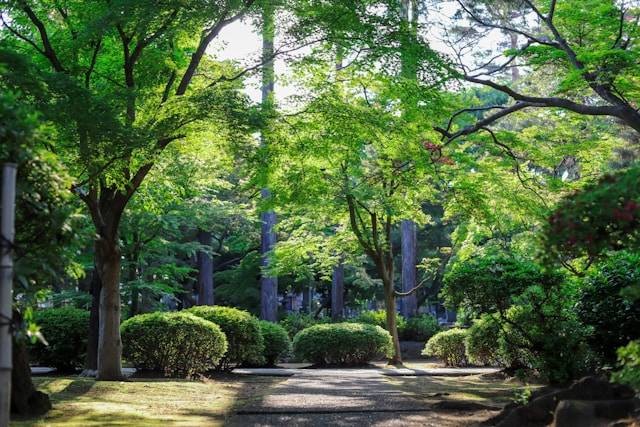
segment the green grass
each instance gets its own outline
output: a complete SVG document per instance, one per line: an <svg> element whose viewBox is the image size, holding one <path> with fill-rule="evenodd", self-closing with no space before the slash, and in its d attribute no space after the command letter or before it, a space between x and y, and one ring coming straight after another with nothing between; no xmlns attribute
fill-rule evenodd
<svg viewBox="0 0 640 427"><path fill-rule="evenodd" d="M235 377L233 379L224 377L199 381L192 381L173 379L137 379L121 382L97 382L93 379L76 377L35 377L34 382L39 389L49 394L53 404L53 409L43 417L35 419L17 419L10 424L15 427L60 425L69 426L174 426L222 425L234 407L252 399L258 398L280 379L259 377Z"/></svg>

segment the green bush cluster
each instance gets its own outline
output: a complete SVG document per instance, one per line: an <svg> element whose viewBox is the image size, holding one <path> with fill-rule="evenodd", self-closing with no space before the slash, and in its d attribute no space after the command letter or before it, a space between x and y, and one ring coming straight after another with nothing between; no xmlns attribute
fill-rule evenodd
<svg viewBox="0 0 640 427"><path fill-rule="evenodd" d="M353 322L358 323L374 325L378 326L386 330L387 325L386 320L386 310L373 310L371 311L364 311L359 314L356 318L352 319ZM402 335L406 327L406 321L402 315L396 313L396 323L399 335Z"/></svg>
<svg viewBox="0 0 640 427"><path fill-rule="evenodd" d="M390 335L386 330L374 325L354 323L347 323L324 324L312 326L301 331L294 337L293 345L296 356L300 359L319 365L359 365L383 357L389 357L392 352L392 340Z"/></svg>
<svg viewBox="0 0 640 427"><path fill-rule="evenodd" d="M308 314L302 313L289 313L278 322L287 332L290 338L293 339L297 333L309 327L319 324L327 323L330 321L325 318L319 318L317 319L312 316Z"/></svg>
<svg viewBox="0 0 640 427"><path fill-rule="evenodd" d="M261 320L260 323L261 332L264 343L264 360L267 366L274 366L278 360L288 356L292 350L292 343L285 329L281 325Z"/></svg>
<svg viewBox="0 0 640 427"><path fill-rule="evenodd" d="M33 361L45 366L51 366L62 372L71 372L83 366L85 359L87 344L90 313L86 310L69 307L53 308L35 311L33 320L39 328L48 345L38 342L30 346L30 354Z"/></svg>
<svg viewBox="0 0 640 427"><path fill-rule="evenodd" d="M456 367L463 366L467 364L465 341L467 333L465 329L453 328L448 330L443 331L436 334L427 341L423 354L429 356L434 356L443 360L446 366Z"/></svg>
<svg viewBox="0 0 640 427"><path fill-rule="evenodd" d="M505 359L500 349L501 325L492 315L483 315L480 319L476 319L467 331L467 335L465 341L465 351L469 363L476 365L490 366L505 365Z"/></svg>
<svg viewBox="0 0 640 427"><path fill-rule="evenodd" d="M640 253L620 252L609 256L606 260L596 265L590 274L586 277L579 290L576 310L578 317L582 323L591 329L587 339L590 346L603 362L612 366L616 360L616 349L632 341L640 338L640 300L634 300L626 297L625 292L629 287L634 286L640 288Z"/></svg>
<svg viewBox="0 0 640 427"><path fill-rule="evenodd" d="M436 318L430 315L424 314L407 319L405 325L402 331L399 331L401 339L411 341L421 341L425 342L441 330L440 326Z"/></svg>
<svg viewBox="0 0 640 427"><path fill-rule="evenodd" d="M635 340L623 347L619 348L617 352L618 358L619 370L613 373L612 377L613 381L631 386L636 390L640 390L640 340Z"/></svg>
<svg viewBox="0 0 640 427"><path fill-rule="evenodd" d="M218 370L230 370L235 366L244 364L251 365L260 365L264 364L263 354L264 350L264 343L258 319L253 316L248 312L234 308L221 306L195 306L184 311L214 323L218 325L227 337L228 345L228 350L217 367Z"/></svg>
<svg viewBox="0 0 640 427"><path fill-rule="evenodd" d="M123 347L123 356L138 368L160 372L168 376L185 377L189 378L210 370L217 366L227 350L227 339L218 325L185 312L155 312L132 317L122 323L121 328Z"/></svg>

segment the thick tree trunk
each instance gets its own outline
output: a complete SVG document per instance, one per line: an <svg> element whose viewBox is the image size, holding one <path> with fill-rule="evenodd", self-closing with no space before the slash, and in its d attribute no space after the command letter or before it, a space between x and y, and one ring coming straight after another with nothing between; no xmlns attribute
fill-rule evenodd
<svg viewBox="0 0 640 427"><path fill-rule="evenodd" d="M274 101L273 96L275 79L273 58L274 50L275 26L275 10L272 2L266 2L262 11L263 24L262 33L263 44L262 57L264 63L262 71L262 101L263 109L267 112L274 108ZM273 277L263 272L261 279L261 319L277 322L277 294L278 288L277 277ZM263 269L267 268L271 262L269 254L276 242L276 235L274 229L276 222L276 216L274 210L270 210L261 214L262 225L261 234L261 243L262 265ZM265 188L261 191L264 199L271 197L269 190ZM262 138L262 144L267 145L268 143L263 131Z"/></svg>
<svg viewBox="0 0 640 427"><path fill-rule="evenodd" d="M414 222L410 220L403 220L401 223L401 247L402 269L401 273L402 285L402 292L408 292L416 287L416 226ZM417 298L415 292L409 295L402 297L400 303L401 314L406 318L415 316L417 313Z"/></svg>
<svg viewBox="0 0 640 427"><path fill-rule="evenodd" d="M85 374L93 376L97 370L98 364L99 321L100 295L102 287L99 274L95 266L92 273L91 288L92 302L91 304L87 347L86 370Z"/></svg>
<svg viewBox="0 0 640 427"><path fill-rule="evenodd" d="M48 395L36 390L32 381L27 351L26 346L24 341L14 339L12 350L13 366L11 374L11 413L22 415L36 416L44 414L51 409L51 404ZM19 313L14 310L13 315L14 319L17 323L21 323L21 317Z"/></svg>
<svg viewBox="0 0 640 427"><path fill-rule="evenodd" d="M278 288L277 277L273 277L267 274L263 273L261 277L261 319L274 322L277 321L277 290ZM270 264L270 252L276 244L276 235L274 229L276 218L274 211L268 211L261 214L262 224L262 243L261 247L262 259L262 265L263 269L268 268Z"/></svg>
<svg viewBox="0 0 640 427"><path fill-rule="evenodd" d="M333 270L331 293L331 316L333 321L340 321L344 316L344 265L341 261Z"/></svg>
<svg viewBox="0 0 640 427"><path fill-rule="evenodd" d="M102 287L100 295L100 305L97 380L121 380L123 376L121 366L122 344L120 334L120 312L121 308L120 283L121 255L117 240L117 232L113 230L109 234L110 238L101 237L95 242L96 251L95 255L97 271L99 272Z"/></svg>
<svg viewBox="0 0 640 427"><path fill-rule="evenodd" d="M212 254L208 251L199 251L197 255L198 275L198 305L214 305L214 294L213 271L213 259ZM200 244L211 247L212 241L211 231L210 233L199 229L197 237Z"/></svg>

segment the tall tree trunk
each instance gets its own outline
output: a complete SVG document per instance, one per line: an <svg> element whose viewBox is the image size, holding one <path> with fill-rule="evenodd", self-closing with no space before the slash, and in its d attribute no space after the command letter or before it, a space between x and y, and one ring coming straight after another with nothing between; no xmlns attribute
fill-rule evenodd
<svg viewBox="0 0 640 427"><path fill-rule="evenodd" d="M102 287L99 274L95 265L92 274L91 286L92 304L91 302L89 325L85 374L92 376L94 376L97 370L98 364L99 321L100 297Z"/></svg>
<svg viewBox="0 0 640 427"><path fill-rule="evenodd" d="M97 374L97 380L117 380L122 379L121 359L122 351L122 344L120 334L120 312L121 308L120 287L121 254L117 239L117 228L108 230L105 236L100 236L95 243L96 250L95 255L96 266L99 273L102 286L100 297L99 331Z"/></svg>
<svg viewBox="0 0 640 427"><path fill-rule="evenodd" d="M214 294L213 271L213 258L210 251L199 251L197 255L198 273L198 305L214 305ZM212 234L203 230L199 230L197 236L199 243L206 246L211 247L212 241Z"/></svg>
<svg viewBox="0 0 640 427"><path fill-rule="evenodd" d="M416 226L414 222L410 220L403 220L401 223L401 254L402 268L401 272L402 286L402 292L408 292L416 287ZM417 313L417 298L415 292L409 295L402 297L400 303L401 314L406 318L415 316Z"/></svg>
<svg viewBox="0 0 640 427"><path fill-rule="evenodd" d="M273 210L261 213L262 226L261 231L261 248L263 272L261 278L261 318L273 322L277 321L277 292L278 288L277 277L273 277L263 271L271 264L270 253L276 242L275 226L276 216ZM262 58L264 63L262 71L262 108L267 115L274 109L274 90L275 76L273 59L275 32L275 10L272 2L265 2L262 12L263 24L262 32L263 44ZM265 188L261 193L263 198L267 199L271 197L269 190ZM262 136L262 144L267 146L268 142L263 131Z"/></svg>
<svg viewBox="0 0 640 427"><path fill-rule="evenodd" d="M333 321L338 321L343 319L344 315L344 265L341 261L333 270L331 293L331 316Z"/></svg>

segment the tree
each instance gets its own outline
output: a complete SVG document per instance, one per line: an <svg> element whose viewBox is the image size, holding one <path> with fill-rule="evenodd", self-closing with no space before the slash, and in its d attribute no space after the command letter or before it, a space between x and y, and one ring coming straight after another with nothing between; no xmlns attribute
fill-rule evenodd
<svg viewBox="0 0 640 427"><path fill-rule="evenodd" d="M246 108L233 80L243 74L229 65L215 64L205 56L206 49L225 26L242 18L251 10L253 0L219 3L204 1L193 3L174 2L162 3L119 2L96 5L92 3L59 3L42 0L34 3L19 1L4 1L2 39L17 51L32 58L33 65L31 77L47 83L55 98L37 99L36 105L56 124L60 138L55 149L64 150L65 161L75 178L71 190L84 202L95 226L95 265L100 284L100 330L97 378L102 379L121 378L120 303L119 283L121 263L118 230L125 208L155 163L159 155L171 142L189 137L204 120L223 120ZM244 127L239 122L236 130Z"/></svg>
<svg viewBox="0 0 640 427"><path fill-rule="evenodd" d="M508 24L490 14L490 5L484 3L477 7L467 0L456 0L462 10L473 24L486 29L496 29L525 39L523 46L506 51L508 58L500 63L496 57L475 71L464 67L460 70L461 77L468 82L484 85L507 95L515 102L508 106L488 106L485 110L498 110L470 125L454 131L450 129L439 129L448 142L483 129L504 117L518 111L534 108L558 108L584 115L612 117L640 133L640 115L631 101L637 96L638 54L635 41L638 36L638 9L631 3L608 0L553 0L547 1L521 0L521 15L527 17L522 25ZM490 78L505 70L518 58L526 61L523 66L532 68L541 73L550 72L557 73L560 77L554 81L555 87L542 94L530 94Z"/></svg>
<svg viewBox="0 0 640 427"><path fill-rule="evenodd" d="M262 228L261 237L261 248L263 272L261 278L261 319L273 322L277 321L278 293L277 276L268 275L268 270L270 263L271 252L276 242L277 235L275 231L276 215L272 208L261 213ZM276 12L274 4L267 2L263 5L262 16L262 27L263 49L262 53L264 65L262 69L262 107L266 117L273 115L275 105L275 97L274 93L275 77L273 56L275 33L275 16ZM268 131L263 131L261 137L264 150L269 151L269 143ZM270 191L266 187L261 190L262 197L268 202L270 197Z"/></svg>

